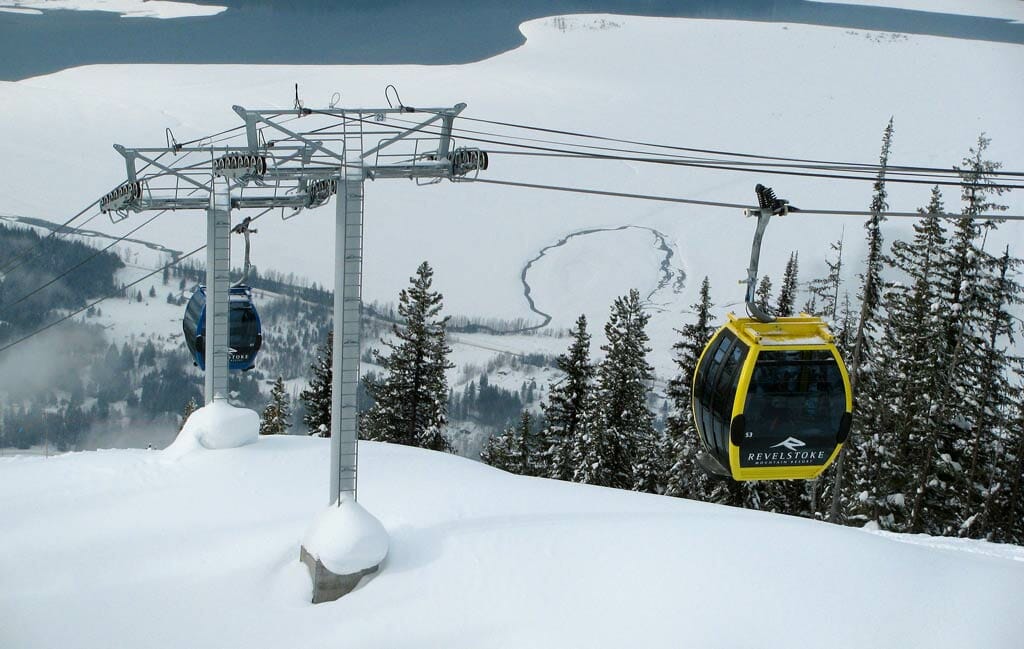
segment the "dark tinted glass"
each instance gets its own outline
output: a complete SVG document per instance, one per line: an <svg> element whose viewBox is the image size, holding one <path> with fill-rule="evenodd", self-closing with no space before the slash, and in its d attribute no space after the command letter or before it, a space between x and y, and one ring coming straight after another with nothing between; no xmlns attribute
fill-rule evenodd
<svg viewBox="0 0 1024 649"><path fill-rule="evenodd" d="M706 443L713 446L713 432L709 400L714 378L720 366L722 357L725 353L722 349L723 343L728 342L732 336L729 331L724 331L713 340L705 354L699 366L694 384L694 398L696 406L696 421L699 430Z"/></svg>
<svg viewBox="0 0 1024 649"><path fill-rule="evenodd" d="M732 419L733 408L739 377L748 349L747 345L734 338L734 343L728 352L715 386L713 403L714 431L717 446L724 451L728 448L728 442L729 430Z"/></svg>
<svg viewBox="0 0 1024 649"><path fill-rule="evenodd" d="M185 320L189 327L194 328L198 322L205 300L201 293L196 292L189 301L186 309Z"/></svg>
<svg viewBox="0 0 1024 649"><path fill-rule="evenodd" d="M698 425L709 449L723 462L727 461L728 451L727 439L732 410L732 405L735 394L735 382L748 348L731 331L725 330L720 333L709 348L698 371L695 394L698 405Z"/></svg>
<svg viewBox="0 0 1024 649"><path fill-rule="evenodd" d="M747 346L735 339L733 346L729 349L714 387L714 395L712 401L712 410L717 417L723 420L731 420L732 409L736 390L736 380L746 352Z"/></svg>
<svg viewBox="0 0 1024 649"><path fill-rule="evenodd" d="M834 439L838 433L840 421L845 410L845 388L839 366L829 350L808 350L804 351L763 351L759 354L748 391L744 409L747 419L746 429L759 437L783 438L792 435L799 435L807 441L815 439Z"/></svg>
<svg viewBox="0 0 1024 649"><path fill-rule="evenodd" d="M721 347L729 332L725 331L715 339L705 354L701 363L698 369L694 387L694 396L698 402L702 401L708 388L708 379L709 375L713 375L718 366L717 364L721 358Z"/></svg>
<svg viewBox="0 0 1024 649"><path fill-rule="evenodd" d="M237 349L255 346L258 334L256 313L248 305L232 306L230 310L229 334L230 346Z"/></svg>

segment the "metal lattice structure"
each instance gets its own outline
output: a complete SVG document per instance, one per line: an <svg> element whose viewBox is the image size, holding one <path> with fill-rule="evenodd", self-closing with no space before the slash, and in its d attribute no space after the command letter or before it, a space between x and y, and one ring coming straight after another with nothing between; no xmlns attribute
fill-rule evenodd
<svg viewBox="0 0 1024 649"><path fill-rule="evenodd" d="M127 218L129 213L151 210L205 210L207 214L207 306L205 403L227 398L228 318L231 210L280 208L282 218L290 218L302 210L320 207L337 194L335 264L334 339L332 399L330 503L357 495L357 428L356 389L359 378L359 359L362 268L363 201L365 180L405 178L423 183L468 179L488 167L487 152L453 146L452 124L467 105L436 108L305 108L298 104L293 110L233 108L244 123L237 136L226 138L229 143L209 141L182 146L169 139L166 147L134 148L114 145L126 162L127 181L101 199L100 208L114 220Z"/></svg>

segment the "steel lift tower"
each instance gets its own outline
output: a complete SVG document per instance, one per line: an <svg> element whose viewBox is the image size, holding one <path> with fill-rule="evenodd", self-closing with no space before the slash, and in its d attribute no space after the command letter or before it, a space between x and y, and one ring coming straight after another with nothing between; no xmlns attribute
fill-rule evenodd
<svg viewBox="0 0 1024 649"><path fill-rule="evenodd" d="M364 189L366 181L402 178L428 183L471 179L488 165L487 152L454 146L451 126L466 104L436 108L395 107L306 109L297 102L294 109L250 109L234 106L245 130L227 144L211 142L185 146L176 143L168 130L166 147L132 148L114 145L126 161L127 181L101 199L100 208L114 220L145 210L205 210L207 215L207 298L205 403L227 398L229 339L228 329L231 210L280 209L282 218L290 218L300 211L322 206L337 194L335 221L335 266L334 333L329 504L336 507L356 500L358 467L356 391L359 375ZM373 566L356 574L335 575L303 548L303 556L314 575L314 602L335 599L355 587L362 575L377 569ZM170 154L175 162L164 162Z"/></svg>

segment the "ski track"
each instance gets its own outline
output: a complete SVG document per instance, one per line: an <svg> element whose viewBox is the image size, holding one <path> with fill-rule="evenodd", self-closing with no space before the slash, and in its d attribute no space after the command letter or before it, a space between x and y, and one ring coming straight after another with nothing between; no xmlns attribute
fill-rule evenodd
<svg viewBox="0 0 1024 649"><path fill-rule="evenodd" d="M521 282L523 286L523 293L530 310L544 319L541 324L526 328L513 333L532 331L540 329L548 325L552 319L551 315L538 309L532 295L532 289L527 280L527 275L533 264L541 259L551 250L566 245L572 238L603 232L611 232L629 229L647 230L654 235L655 247L665 253L660 266L662 276L658 283L645 297L645 302L650 302L654 295L671 284L674 293L680 293L687 277L681 269L672 269L671 260L674 255L674 251L668 241L667 235L651 227L630 224L616 227L586 229L571 233L556 242L541 249L538 254L524 265L521 272Z"/></svg>
<svg viewBox="0 0 1024 649"><path fill-rule="evenodd" d="M574 232L543 248L523 266L520 275L524 295L530 311L542 317L542 322L538 324L511 330L497 330L485 325L474 325L475 331L499 335L508 335L528 333L548 327L553 317L538 308L532 296L532 288L527 280L527 276L532 266L546 255L549 251L566 245L571 239L596 233L622 231L628 229L637 229L649 231L654 237L654 246L663 252L664 256L660 264L661 277L655 287L648 292L644 301L650 303L654 295L670 285L674 293L680 293L684 285L686 277L682 269L672 267L672 262L675 252L663 232L651 227L629 224L616 227L587 229ZM117 238L94 230L79 229L72 226L64 226L38 218L7 214L0 216L0 220L47 229L53 232L64 230L71 234L88 238L113 240ZM173 260L177 260L183 252L148 241L132 238L124 238L122 242L134 243L171 256ZM361 308L369 315L388 322L395 322L364 303Z"/></svg>

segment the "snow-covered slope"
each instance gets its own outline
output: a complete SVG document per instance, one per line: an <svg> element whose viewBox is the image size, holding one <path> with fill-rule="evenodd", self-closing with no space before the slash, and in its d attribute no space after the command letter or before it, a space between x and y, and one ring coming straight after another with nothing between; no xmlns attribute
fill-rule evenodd
<svg viewBox="0 0 1024 649"><path fill-rule="evenodd" d="M291 107L296 81L307 105L326 105L336 90L343 106L383 105L383 87L394 82L410 105L470 104L464 115L687 146L811 158L875 162L885 121L894 116L896 129L891 163L948 167L959 162L983 130L994 140L989 155L1016 170L1024 165L1024 129L1018 117L1024 98L1024 48L1019 46L798 25L608 16L542 19L523 24L526 45L488 60L457 66L89 66L0 86L0 140L15 155L0 181L0 210L62 221L124 178L123 162L109 145L163 145L166 126L182 141L240 124L230 105ZM682 312L695 300L700 277L710 274L714 301L722 312L738 303L753 225L736 211L463 183L420 187L405 181L381 181L367 186L365 299L392 302L419 262L429 258L450 312L510 318L534 317L523 294L522 270L540 251L581 230L637 225L661 232L688 280L679 295L667 289L651 299L666 310L651 325L656 350L666 355ZM674 168L636 164L495 155L485 177L740 203L753 202L755 182L770 184L783 196L806 208L866 208L870 199L870 183ZM646 294L657 287L661 258L640 230L581 237L550 251L528 276L540 310L552 314L554 326L568 326L580 311L603 314L628 280ZM330 285L333 256L333 204L286 222L264 217L252 251L255 263ZM850 260L860 258L860 219L796 215L774 222L767 235L762 270L778 278L791 250L799 249L803 279L822 273L827 246L845 229ZM137 235L179 250L191 250L205 239L202 215L183 213L163 216ZM928 186L889 186L893 210L912 210L928 202ZM1021 240L1019 224L1007 224L989 241L992 248ZM141 214L104 230L120 234L140 223ZM910 231L908 222L887 223L887 238ZM1014 213L1024 212L1024 195L1005 196ZM493 126L463 121L462 128L492 132ZM566 292L585 278L587 291ZM946 205L956 206L956 192L949 191ZM549 135L521 132L521 136L559 139Z"/></svg>
<svg viewBox="0 0 1024 649"><path fill-rule="evenodd" d="M668 498L513 476L452 456L384 444L361 443L360 502L384 524L392 543L380 572L340 601L313 606L307 569L297 561L302 534L326 504L329 440L276 436L238 449L192 452L176 459L159 451L99 451L44 458L0 457L0 575L0 646L16 648L204 647L417 647L682 647L962 648L1009 649L1021 646L1020 602L1024 599L1024 549L978 542L878 534L799 519Z"/></svg>

